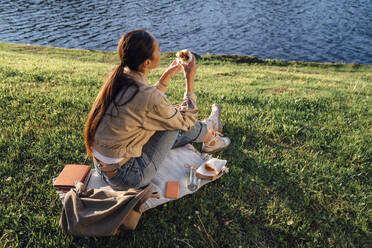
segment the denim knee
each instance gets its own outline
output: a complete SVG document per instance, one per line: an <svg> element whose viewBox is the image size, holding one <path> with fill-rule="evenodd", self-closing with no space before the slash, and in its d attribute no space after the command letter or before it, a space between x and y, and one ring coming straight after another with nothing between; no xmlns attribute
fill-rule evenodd
<svg viewBox="0 0 372 248"><path fill-rule="evenodd" d="M180 130L179 134L173 148L179 147L194 142L199 143L203 141L208 131L207 126L206 124L200 121L197 121L196 124L187 131Z"/></svg>
<svg viewBox="0 0 372 248"><path fill-rule="evenodd" d="M200 127L199 128L199 132L197 136L192 142L194 142L198 143L203 142L204 139L208 132L207 124L203 122L199 121L197 121L196 126Z"/></svg>

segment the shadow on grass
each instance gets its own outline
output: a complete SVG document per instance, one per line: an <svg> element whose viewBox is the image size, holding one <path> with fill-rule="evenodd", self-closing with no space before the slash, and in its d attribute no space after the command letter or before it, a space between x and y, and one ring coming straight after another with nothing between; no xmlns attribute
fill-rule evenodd
<svg viewBox="0 0 372 248"><path fill-rule="evenodd" d="M204 232L197 231L201 226L194 212L198 210L208 232L220 247L227 247L243 245L248 246L274 247L321 246L336 246L351 242L357 246L367 245L368 237L364 230L345 215L336 216L330 203L325 203L322 195L310 191L301 181L299 177L289 172L289 165L281 160L282 149L293 149L288 145L276 144L262 134L253 132L246 128L235 126L225 126L225 135L232 138L232 143L229 148L219 153L217 157L228 160L230 173L213 183L205 186L197 192L176 201L173 201L144 213L136 231L124 231L116 237L91 239L85 244L100 246L119 244L125 241L128 246L134 247L152 240L155 246L166 247L173 247L177 244L181 247L185 244L180 241L185 240L193 246L198 247L211 245ZM258 153L258 155L251 155L265 147L274 154ZM80 243L87 239L75 239Z"/></svg>
<svg viewBox="0 0 372 248"><path fill-rule="evenodd" d="M244 140L236 136L228 150L224 151L222 157L227 157L232 171L226 184L236 185L230 193L230 199L238 196L242 207L255 214L248 217L241 213L238 217L246 221L241 223L241 230L249 230L247 224L256 225L256 228L249 227L257 233L246 233L252 237L261 236L261 240L265 239L264 246L281 246L292 247L300 245L321 246L336 246L351 242L358 246L362 246L368 244L368 236L365 230L353 221L357 212L346 207L346 213L336 213L332 203L332 195L326 201L323 192L313 192L301 181L299 176L290 172L290 165L281 160L282 150L295 149L289 145L276 144L262 133L254 133L245 128L230 125L225 135L230 136L238 133L245 136ZM274 154L260 154L256 156L247 155L247 151L257 151L266 146ZM253 240L246 240L251 244ZM239 181L239 185L234 183Z"/></svg>

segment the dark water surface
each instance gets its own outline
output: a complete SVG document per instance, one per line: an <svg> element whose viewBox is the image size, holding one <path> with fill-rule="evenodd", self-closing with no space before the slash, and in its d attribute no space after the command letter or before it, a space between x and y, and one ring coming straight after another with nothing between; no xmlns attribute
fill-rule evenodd
<svg viewBox="0 0 372 248"><path fill-rule="evenodd" d="M186 47L199 54L241 54L266 58L307 61L359 63L372 64L372 0L225 0L199 0L177 1L166 0L88 1L18 1L0 0L0 41L46 45L61 47L114 51L121 35L130 30L144 28L150 31L158 38L162 51L175 51Z"/></svg>

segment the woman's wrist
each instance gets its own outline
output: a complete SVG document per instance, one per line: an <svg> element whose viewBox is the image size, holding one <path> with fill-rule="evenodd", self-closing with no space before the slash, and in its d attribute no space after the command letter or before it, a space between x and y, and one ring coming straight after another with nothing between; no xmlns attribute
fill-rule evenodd
<svg viewBox="0 0 372 248"><path fill-rule="evenodd" d="M163 81L164 80L159 80L158 83L164 87L167 87L168 83Z"/></svg>
<svg viewBox="0 0 372 248"><path fill-rule="evenodd" d="M160 82L158 83L165 87L167 87L168 84L170 80L169 78L163 75L164 76L161 76L158 82Z"/></svg>

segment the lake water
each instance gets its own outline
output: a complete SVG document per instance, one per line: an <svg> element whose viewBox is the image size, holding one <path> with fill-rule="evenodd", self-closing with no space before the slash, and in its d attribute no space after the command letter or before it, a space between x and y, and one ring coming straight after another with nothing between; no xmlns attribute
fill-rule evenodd
<svg viewBox="0 0 372 248"><path fill-rule="evenodd" d="M8 42L47 45L61 47L114 51L121 35L130 30L144 28L150 31L158 38L162 51L175 51L186 47L199 54L232 54L256 56L260 58L269 58L305 61L359 63L372 64L372 0L225 0L203 0L173 1L169 0L85 1L18 1L0 0L0 41Z"/></svg>

